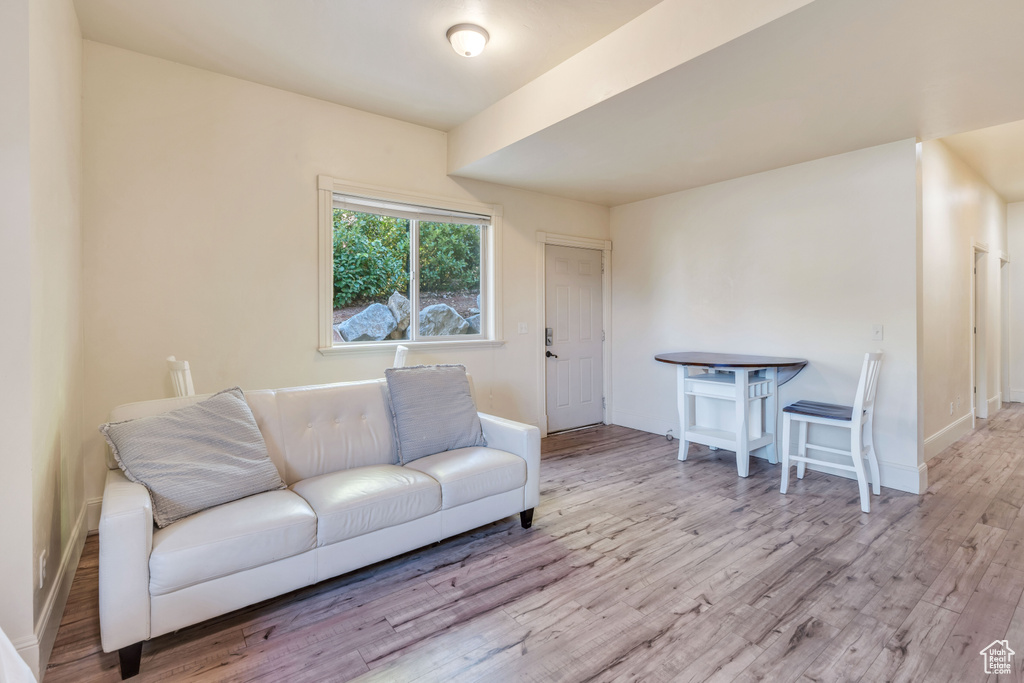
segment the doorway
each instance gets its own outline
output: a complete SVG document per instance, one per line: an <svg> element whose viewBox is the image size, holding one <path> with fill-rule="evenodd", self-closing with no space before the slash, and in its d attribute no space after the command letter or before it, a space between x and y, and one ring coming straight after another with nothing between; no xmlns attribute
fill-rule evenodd
<svg viewBox="0 0 1024 683"><path fill-rule="evenodd" d="M548 244L545 248L545 307L544 354L547 427L549 433L602 423L604 418L604 364L603 351L604 337L602 273L603 254L601 250Z"/></svg>

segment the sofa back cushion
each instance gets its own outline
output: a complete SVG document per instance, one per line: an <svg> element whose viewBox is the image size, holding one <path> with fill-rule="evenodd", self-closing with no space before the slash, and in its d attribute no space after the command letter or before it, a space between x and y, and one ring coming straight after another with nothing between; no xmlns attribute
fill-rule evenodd
<svg viewBox="0 0 1024 683"><path fill-rule="evenodd" d="M249 390L244 394L266 444L268 454L285 483L289 485L306 478L349 468L371 465L399 464L384 380L375 380L272 390ZM119 421L160 414L201 401L210 395L200 395L139 402L118 406L111 411L110 421ZM108 449L108 468L118 469L117 463Z"/></svg>
<svg viewBox="0 0 1024 683"><path fill-rule="evenodd" d="M292 483L287 476L288 468L284 449L281 441L276 396L275 390L251 390L244 393L257 425L263 435L269 456L287 485Z"/></svg>
<svg viewBox="0 0 1024 683"><path fill-rule="evenodd" d="M281 449L285 465L284 480L290 485L300 480L341 470L373 465L398 464L390 412L386 399L383 380L366 381L275 390L278 421L277 434L266 438L269 450L273 441L274 447Z"/></svg>

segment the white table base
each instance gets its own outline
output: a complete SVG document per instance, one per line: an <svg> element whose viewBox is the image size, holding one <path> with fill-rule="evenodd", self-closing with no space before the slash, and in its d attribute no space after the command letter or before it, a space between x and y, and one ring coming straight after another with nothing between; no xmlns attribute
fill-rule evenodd
<svg viewBox="0 0 1024 683"><path fill-rule="evenodd" d="M777 422L777 367L756 368L734 367L726 369L718 368L715 374L702 373L690 375L690 369L704 370L680 364L677 368L677 402L680 418L681 436L678 460L686 460L690 443L697 443L736 452L737 473L741 477L747 477L749 472L749 458L752 451L765 447L768 460L773 464L777 462L776 444ZM733 403L734 416L731 429L720 429L721 425L701 426L697 424L697 400ZM756 374L761 370L765 370L764 377ZM734 375L731 383L725 375Z"/></svg>

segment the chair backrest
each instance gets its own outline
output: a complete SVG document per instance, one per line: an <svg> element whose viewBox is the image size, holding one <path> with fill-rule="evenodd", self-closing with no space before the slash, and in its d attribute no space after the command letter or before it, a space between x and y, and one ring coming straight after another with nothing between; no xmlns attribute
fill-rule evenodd
<svg viewBox="0 0 1024 683"><path fill-rule="evenodd" d="M176 360L175 356L168 356L167 362L176 396L181 397L195 395L190 369L188 361L180 361Z"/></svg>
<svg viewBox="0 0 1024 683"><path fill-rule="evenodd" d="M864 360L853 407L853 415L860 415L865 412L872 413L876 394L878 378L883 352L865 353Z"/></svg>

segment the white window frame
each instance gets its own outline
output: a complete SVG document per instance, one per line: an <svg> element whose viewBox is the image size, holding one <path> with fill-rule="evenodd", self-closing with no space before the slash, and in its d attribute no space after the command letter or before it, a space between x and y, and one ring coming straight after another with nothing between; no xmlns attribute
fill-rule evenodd
<svg viewBox="0 0 1024 683"><path fill-rule="evenodd" d="M393 352L397 345L423 349L464 348L500 346L504 344L501 320L501 233L502 207L417 193L401 192L381 187L359 184L320 174L318 178L319 278L318 311L319 315L319 332L318 351L324 355L366 352L376 350ZM481 335L467 339L444 337L437 340L387 340L371 342L354 342L334 343L333 338L333 307L334 289L333 266L333 215L335 194L353 196L382 201L390 201L439 209L491 216L491 225L481 227L481 241L483 252L481 260Z"/></svg>

